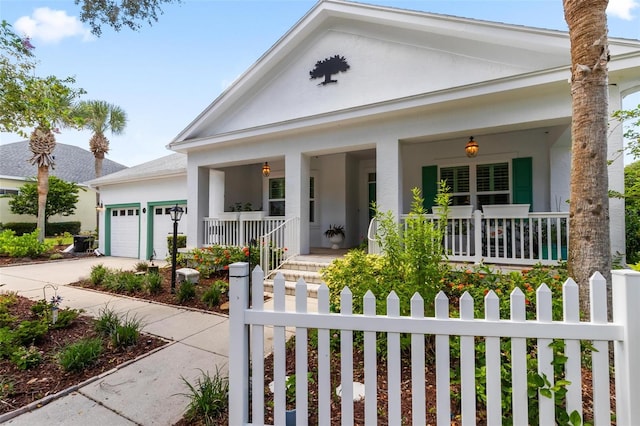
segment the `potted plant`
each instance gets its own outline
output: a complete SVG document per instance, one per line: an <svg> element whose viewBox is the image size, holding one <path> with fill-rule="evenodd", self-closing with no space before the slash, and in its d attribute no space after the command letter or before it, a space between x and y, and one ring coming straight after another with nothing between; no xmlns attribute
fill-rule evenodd
<svg viewBox="0 0 640 426"><path fill-rule="evenodd" d="M331 249L338 249L340 244L341 244L345 237L344 227L341 225L330 225L328 229L324 233L325 237L327 237L332 244Z"/></svg>

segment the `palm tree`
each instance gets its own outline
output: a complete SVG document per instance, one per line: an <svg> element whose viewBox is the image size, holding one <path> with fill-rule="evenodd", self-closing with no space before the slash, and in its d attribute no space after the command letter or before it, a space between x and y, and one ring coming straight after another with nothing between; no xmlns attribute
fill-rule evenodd
<svg viewBox="0 0 640 426"><path fill-rule="evenodd" d="M570 239L568 266L570 275L579 284L582 315L589 316L589 292L588 281L591 275L599 270L610 283L611 255L609 229L609 211L607 157L608 109L608 74L607 65L609 58L607 34L606 0L563 0L565 19L568 25L571 48L572 140L572 157L570 187Z"/></svg>
<svg viewBox="0 0 640 426"><path fill-rule="evenodd" d="M30 137L29 147L33 155L30 160L31 164L37 165L38 171L37 175L38 189L38 204L37 227L39 231L38 237L40 241L44 241L46 216L45 215L47 197L48 193L49 171L49 167L53 168L54 164L52 152L55 148L56 142L53 132L49 126L41 122L34 130Z"/></svg>
<svg viewBox="0 0 640 426"><path fill-rule="evenodd" d="M109 150L109 140L105 137L105 132L109 131L114 135L118 135L123 133L127 122L127 117L125 111L118 106L110 104L104 101L92 100L79 102L76 108L77 113L84 121L83 127L92 131L93 134L89 142L90 149L95 158L95 174L96 178L102 176L102 166L105 155Z"/></svg>

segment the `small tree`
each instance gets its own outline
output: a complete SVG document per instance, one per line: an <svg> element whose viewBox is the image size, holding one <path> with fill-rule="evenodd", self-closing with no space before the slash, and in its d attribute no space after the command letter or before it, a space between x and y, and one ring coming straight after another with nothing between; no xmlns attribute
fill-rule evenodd
<svg viewBox="0 0 640 426"><path fill-rule="evenodd" d="M48 182L49 188L45 211L45 224L51 216L59 214L66 215L71 215L75 213L76 205L79 199L79 195L80 187L76 184L71 182L67 182L54 176L49 176ZM12 213L17 214L24 214L38 216L38 181L32 180L21 187L18 195L12 195L9 204Z"/></svg>

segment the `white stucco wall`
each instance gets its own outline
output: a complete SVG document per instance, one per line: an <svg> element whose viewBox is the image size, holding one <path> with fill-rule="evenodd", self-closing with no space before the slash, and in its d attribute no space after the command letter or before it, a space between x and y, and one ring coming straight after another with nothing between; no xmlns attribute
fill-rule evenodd
<svg viewBox="0 0 640 426"><path fill-rule="evenodd" d="M129 204L139 204L140 208L140 259L148 259L147 246L147 239L154 237L148 235L148 221L152 218L153 210L148 208L149 203L167 202L171 203L187 199L187 180L185 174L166 178L161 178L150 180L100 186L101 200L106 208L114 205ZM100 214L99 247L105 248L105 211ZM180 229L186 233L188 228L188 221L180 222Z"/></svg>

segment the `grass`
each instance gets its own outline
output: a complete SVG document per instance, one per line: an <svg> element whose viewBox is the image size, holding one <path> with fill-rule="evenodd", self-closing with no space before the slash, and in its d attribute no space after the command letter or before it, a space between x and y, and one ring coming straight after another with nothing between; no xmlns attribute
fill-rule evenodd
<svg viewBox="0 0 640 426"><path fill-rule="evenodd" d="M191 399L184 417L187 421L202 420L207 425L213 425L218 418L228 409L228 404L229 386L228 377L223 377L220 372L218 366L214 375L210 376L208 372L201 370L201 377L197 378L196 383L192 384L183 377L181 377L184 383L188 388L190 393L180 394Z"/></svg>
<svg viewBox="0 0 640 426"><path fill-rule="evenodd" d="M102 352L103 348L101 339L97 338L90 339L83 339L77 342L64 347L58 354L58 358L61 365L65 371L72 371L74 372L82 370L96 361Z"/></svg>

